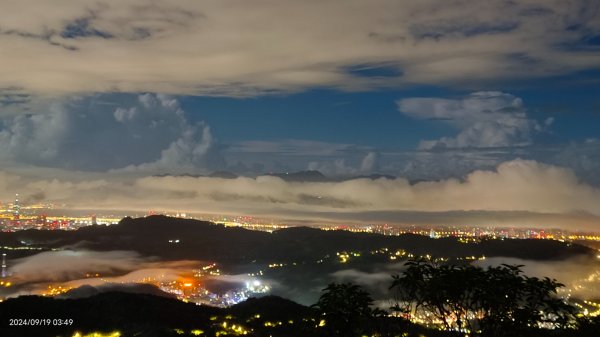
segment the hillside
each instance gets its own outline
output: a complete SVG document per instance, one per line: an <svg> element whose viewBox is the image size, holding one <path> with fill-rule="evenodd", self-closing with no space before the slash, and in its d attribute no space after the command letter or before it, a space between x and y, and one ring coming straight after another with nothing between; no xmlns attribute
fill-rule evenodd
<svg viewBox="0 0 600 337"><path fill-rule="evenodd" d="M368 251L382 248L401 249L414 254L449 257L472 256L500 256L539 260L563 259L579 255L593 256L593 250L581 245L549 240L486 240L479 243L464 244L455 238L432 239L428 237L409 234L394 236L344 231L326 231L305 227L294 227L280 230L270 233L225 226L203 221L159 216L150 216L143 218L124 218L118 225L85 227L75 231L44 231L32 230L10 233L0 233L0 244L4 246L22 246L24 242L32 247L53 248L62 248L76 245L81 248L103 251L112 250L134 250L144 255L157 256L167 260L184 259L210 260L225 264L235 264L251 262L290 261L314 260L339 251ZM16 254L29 255L38 251L24 250ZM178 243L168 242L179 239Z"/></svg>

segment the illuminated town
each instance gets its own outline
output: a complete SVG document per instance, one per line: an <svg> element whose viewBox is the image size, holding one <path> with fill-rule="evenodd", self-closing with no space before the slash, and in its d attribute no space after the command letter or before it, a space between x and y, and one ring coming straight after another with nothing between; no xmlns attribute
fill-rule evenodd
<svg viewBox="0 0 600 337"><path fill-rule="evenodd" d="M155 277L145 277L138 279L130 280L126 283L121 281L120 284L130 285L137 284L150 284L167 293L175 295L180 301L194 303L200 305L208 305L218 307L228 307L242 302L251 297L260 296L266 294L270 291L270 286L264 283L257 277L247 277L246 281L236 284L234 288L222 293L215 293L211 292L203 286L205 279L222 275L214 263L199 268L181 276L174 280L171 280L163 274ZM47 289L41 290L39 294L43 296L55 296L64 294L74 289L70 282L63 284L48 285ZM93 284L103 283L107 285L118 284L109 277L104 277L98 273L87 273L85 276L88 281ZM3 281L1 285L7 287L14 286L9 281Z"/></svg>
<svg viewBox="0 0 600 337"><path fill-rule="evenodd" d="M506 227L500 226L435 225L387 224L350 224L327 223L323 224L302 224L324 230L341 230L388 235L414 234L428 236L432 238L457 237L462 239L466 243L488 238L519 239L546 239L564 241L600 241L600 232L561 229L540 227L534 228L519 226ZM85 216L64 216L47 214L63 212L69 209L60 209L54 204L22 204L17 193L14 202L0 202L0 227L2 231L14 231L30 229L51 230L75 230L82 227L94 225L108 225L117 224L123 217L130 216L138 217L139 213L129 213L107 214L95 213ZM148 211L149 215L160 214L182 218L203 220L231 227L240 227L252 230L271 232L279 229L288 228L295 225L286 224L285 221L265 220L259 217L245 216L199 215L182 212L164 212Z"/></svg>
<svg viewBox="0 0 600 337"><path fill-rule="evenodd" d="M388 247L366 250L338 250L309 261L285 258L254 264L242 274L230 274L231 266L222 266L216 262L206 262L189 269L178 269L176 275L164 273L135 277L114 273L105 274L101 271L88 271L71 280L44 283L31 287L28 280L12 269L13 257L23 253L28 254L68 251L69 247L49 248L22 240L19 244L2 246L2 275L0 281L0 290L10 293L12 288L30 295L39 295L50 298L63 298L77 292L81 285L89 284L98 287L149 285L185 303L228 309L253 298L271 295L274 288L272 282L285 275L299 275L305 270L324 268L328 270L353 270L362 265L393 265L413 260L430 262L436 265L485 263L489 259L484 255L443 256L430 253L416 253L408 249L396 249ZM430 240L452 239L464 245L478 244L492 240L520 240L524 239L590 244L595 250L600 263L600 249L596 244L600 239L599 233L547 228L500 227L490 226L440 226L373 224L331 224L319 223L309 227L328 233L333 230L343 233L374 234L390 237L412 235ZM117 226L127 214L116 215L97 213L86 216L62 216L53 214L64 211L51 204L30 204L21 202L17 195L13 201L3 203L1 217L2 232L9 234L23 230L58 231L71 232L93 226L104 228ZM575 279L571 279L557 292L561 299L577 308L579 317L594 318L600 316L600 298L585 295L600 292L600 268L595 267ZM262 329L292 329L299 323L321 329L327 327L327 320L308 317L299 320L276 320L261 318L260 313L242 322L229 315L211 317L211 329L216 329L215 336L240 335L252 334L258 325ZM215 227L229 229L241 228L271 235L285 229L293 229L294 225L279 221L247 216L201 215L178 212L174 213L164 212L176 219L203 220ZM421 309L407 314L388 312L387 317L405 319L415 324L432 329L443 329L446 324L458 325L458 320L450 316L445 322L427 310ZM175 251L186 238L181 236L173 236L162 239ZM176 334L202 335L205 331L201 328L187 329L175 328ZM107 333L97 332L84 334L76 332L71 336L121 336L119 330ZM482 314L470 313L465 317L470 320L482 319ZM210 284L216 282L228 285L216 290ZM381 302L380 309L387 310L390 305L386 302ZM0 303L11 297L0 296ZM554 328L543 323L540 328ZM149 212L153 217L158 212ZM227 279L234 280L223 283Z"/></svg>
<svg viewBox="0 0 600 337"><path fill-rule="evenodd" d="M315 224L311 227L326 231L337 230L359 233L370 233L394 236L409 234L429 237L430 239L455 238L466 244L492 239L526 239L555 240L563 242L600 242L600 233L547 228L500 227L492 226L439 226L375 224ZM271 270L300 267L306 265L307 261L287 262L274 261L245 274L245 280L239 282L231 289L220 293L212 292L204 286L206 279L224 275L216 263L207 264L186 272L176 279L166 279L162 276L129 280L128 283L140 283L153 285L185 302L221 307L228 307L242 302L251 297L260 296L270 293L272 287L262 278L268 278ZM11 232L30 229L45 230L76 230L83 227L98 225L116 225L126 214L119 215L95 213L87 216L71 216L49 215L58 212L58 206L51 204L30 204L22 203L17 194L14 201L3 202L0 214L0 226L4 232ZM450 258L442 256L418 255L405 250L395 250L384 247L376 250L366 251L339 251L311 262L316 265L326 263L349 264L366 256L391 263L415 259L423 259L437 263L466 261L470 262L486 260L486 256L466 256ZM211 215L194 215L180 212L170 214L166 214L181 218L207 220L226 227L239 227L256 231L272 232L294 226L273 220L266 221L258 217ZM16 275L12 275L7 260L13 251L45 251L45 248L33 245L25 244L18 246L2 246L2 279L0 287L18 287L19 283L13 280ZM591 287L598 289L600 281L600 270L591 270L587 276L567 285L560 293L565 300L569 300L574 292L581 293ZM600 304L594 298L578 299L571 302L581 310L582 315L593 317L600 315ZM70 282L49 284L46 289L39 289L32 292L45 296L58 296L74 289ZM409 317L412 322L438 327L441 322L430 316L426 311L417 315ZM100 283L113 284L112 277L105 277L97 273L86 273L85 278L94 284ZM170 244L178 244L181 239L167 239ZM600 260L600 249L596 250Z"/></svg>
<svg viewBox="0 0 600 337"><path fill-rule="evenodd" d="M313 1L27 0L0 1L0 303L0 337L600 337L600 0L539 0Z"/></svg>
<svg viewBox="0 0 600 337"><path fill-rule="evenodd" d="M211 263L183 272L175 279L170 279L163 274L153 277L146 277L119 283L124 284L149 284L177 297L180 301L219 307L228 307L242 302L252 297L261 296L271 293L271 286L262 279L271 277L271 270L301 268L311 264L351 265L355 262L367 258L373 262L385 262L394 263L417 259L441 264L446 263L469 263L486 260L485 256L464 256L452 258L427 254L420 256L404 249L396 250L383 247L372 251L339 251L310 262L303 261L281 262L276 261L258 267L254 271L243 275L233 288L221 293L211 292L205 285L206 280L224 275L216 263ZM563 231L549 232L540 231L508 229L483 230L478 228L466 229L437 227L428 231L424 228L394 229L387 226L344 227L335 229L356 232L380 233L387 235L415 234L429 237L433 239L445 237L458 237L460 242L467 244L490 238L506 239L519 238L554 240L586 240L597 241L598 237L591 234L567 235ZM573 293L582 293L592 289L596 292L600 287L600 269L592 270L584 277L566 285L560 292L563 299L570 301ZM18 287L19 283L13 280L19 276L10 272L10 267L7 263L7 256L11 251L26 250L44 250L43 248L24 245L0 247L4 252L2 256L2 279L0 287ZM595 299L574 298L571 303L581 309L581 315L592 317L600 316L600 303ZM50 284L44 289L36 290L30 293L46 296L59 296L75 289L71 282ZM254 218L251 223L240 222L249 219L240 217L231 221L223 220L226 226L235 227L244 227L254 230L271 232L277 228L285 228L285 226L257 225ZM437 328L442 323L427 312L422 312L408 317L412 322ZM84 278L92 284L115 284L114 277L104 276L99 273L85 273ZM168 239L169 243L178 244L180 239ZM598 257L600 261L600 250L598 250Z"/></svg>

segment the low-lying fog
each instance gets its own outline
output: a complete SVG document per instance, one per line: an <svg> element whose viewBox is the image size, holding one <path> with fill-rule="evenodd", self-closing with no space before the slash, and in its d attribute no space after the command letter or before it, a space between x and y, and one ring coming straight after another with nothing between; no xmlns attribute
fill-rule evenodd
<svg viewBox="0 0 600 337"><path fill-rule="evenodd" d="M112 251L100 252L85 250L62 250L41 253L28 257L10 261L9 273L13 286L6 288L0 288L0 296L10 297L28 294L38 294L47 289L49 285L60 285L72 288L88 285L102 287L113 284L139 283L149 279L168 282L190 275L192 271L211 262L185 260L177 261L159 261L155 258L142 256L132 251ZM330 282L352 282L365 287L382 306L388 306L391 295L389 289L392 279L391 275L401 273L403 269L403 262L344 269L334 269L324 272L309 265L300 265L275 273L266 272L260 279L271 286L271 293L308 305L316 302L322 289ZM473 263L481 267L494 266L502 264L521 265L525 274L529 276L555 278L571 290L572 296L583 299L600 299L600 261L580 258L558 261L536 261L511 258L488 258ZM241 284L250 278L246 275L204 276L202 282L208 287L217 291L228 288L233 284Z"/></svg>

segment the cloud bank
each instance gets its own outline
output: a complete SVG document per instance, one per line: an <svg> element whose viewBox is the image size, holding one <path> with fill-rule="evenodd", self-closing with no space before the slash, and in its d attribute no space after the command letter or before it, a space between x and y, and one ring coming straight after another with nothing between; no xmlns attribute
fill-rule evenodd
<svg viewBox="0 0 600 337"><path fill-rule="evenodd" d="M10 199L18 191L23 198L30 196L45 196L47 200L81 209L168 210L204 213L247 214L311 220L320 219L351 221L383 221L395 223L409 223L413 220L448 223L444 213L456 223L471 216L487 212L491 214L488 220L478 218L487 224L506 223L495 219L508 219L514 224L527 224L588 227L600 227L600 213L597 206L600 201L600 190L579 181L573 172L568 169L525 160L515 160L500 164L495 170L476 170L463 178L411 183L405 179L357 179L335 182L287 182L275 176L260 176L256 178L240 177L234 179L182 176L150 176L115 182L101 179L73 181L55 179L35 180L8 173L0 174L3 198Z"/></svg>

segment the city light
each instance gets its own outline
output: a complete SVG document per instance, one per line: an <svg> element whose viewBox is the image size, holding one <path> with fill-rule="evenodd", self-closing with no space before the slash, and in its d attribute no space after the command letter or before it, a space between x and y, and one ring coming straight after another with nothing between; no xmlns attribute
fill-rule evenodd
<svg viewBox="0 0 600 337"><path fill-rule="evenodd" d="M75 332L72 336L73 337L120 337L122 332L116 331L108 333L98 332L93 332L85 334L83 334L79 332Z"/></svg>

